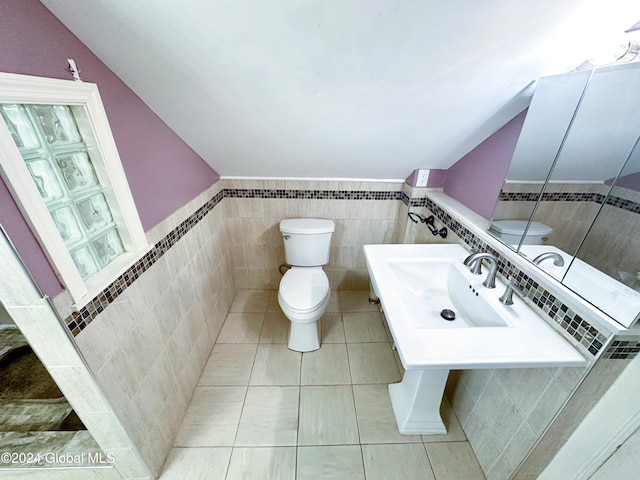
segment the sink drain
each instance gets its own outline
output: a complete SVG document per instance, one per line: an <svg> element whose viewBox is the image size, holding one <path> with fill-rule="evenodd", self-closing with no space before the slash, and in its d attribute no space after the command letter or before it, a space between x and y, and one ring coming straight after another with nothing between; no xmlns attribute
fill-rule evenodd
<svg viewBox="0 0 640 480"><path fill-rule="evenodd" d="M454 320L456 315L455 312L449 309L443 309L440 313L441 317L446 320L451 321L453 321Z"/></svg>

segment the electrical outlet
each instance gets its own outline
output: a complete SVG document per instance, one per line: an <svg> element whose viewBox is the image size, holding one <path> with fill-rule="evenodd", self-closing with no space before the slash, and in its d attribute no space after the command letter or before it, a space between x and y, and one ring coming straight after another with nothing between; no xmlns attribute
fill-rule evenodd
<svg viewBox="0 0 640 480"><path fill-rule="evenodd" d="M416 180L416 187L426 187L428 182L429 174L430 170L418 170L418 172Z"/></svg>

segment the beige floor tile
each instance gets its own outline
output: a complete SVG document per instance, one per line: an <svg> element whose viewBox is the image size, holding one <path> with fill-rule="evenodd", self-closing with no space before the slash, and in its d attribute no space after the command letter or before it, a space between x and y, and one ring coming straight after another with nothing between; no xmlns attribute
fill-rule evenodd
<svg viewBox="0 0 640 480"><path fill-rule="evenodd" d="M355 344L347 344L351 374L353 384L365 384L380 383L387 384L401 381L401 377L392 351L389 343L357 343Z"/></svg>
<svg viewBox="0 0 640 480"><path fill-rule="evenodd" d="M343 313L343 318L346 342L388 342L389 340L383 322L382 318L378 312L354 312L352 313Z"/></svg>
<svg viewBox="0 0 640 480"><path fill-rule="evenodd" d="M298 445L323 445L358 444L359 442L352 387L348 386L302 386L300 394L300 411Z"/></svg>
<svg viewBox="0 0 640 480"><path fill-rule="evenodd" d="M260 344L258 347L252 373L251 372L250 385L300 385L300 369L302 354L288 349L286 344Z"/></svg>
<svg viewBox="0 0 640 480"><path fill-rule="evenodd" d="M174 445L178 447L232 446L236 435L247 387L231 386L220 386L218 387L196 387L190 404L186 412Z"/></svg>
<svg viewBox="0 0 640 480"><path fill-rule="evenodd" d="M258 343L260 338L263 323L265 315L260 313L229 313L222 327L216 343Z"/></svg>
<svg viewBox="0 0 640 480"><path fill-rule="evenodd" d="M468 442L443 442L441 443L429 443L425 444L428 456L430 460L432 468L437 480L485 480L485 477L470 445Z"/></svg>
<svg viewBox="0 0 640 480"><path fill-rule="evenodd" d="M320 349L312 352L304 353L302 357L301 385L324 385L351 384L351 381L346 344L333 344L327 343L322 345Z"/></svg>
<svg viewBox="0 0 640 480"><path fill-rule="evenodd" d="M247 385L252 371L257 348L257 344L215 344L199 380L198 385L202 386L223 385Z"/></svg>
<svg viewBox="0 0 640 480"><path fill-rule="evenodd" d="M372 304L368 301L369 295L369 290L340 290L338 291L341 310L343 313L352 312L364 312L373 311L378 312L379 310L378 305Z"/></svg>
<svg viewBox="0 0 640 480"><path fill-rule="evenodd" d="M235 447L232 453L226 480L265 480L269 479L286 480L295 480L296 476L296 447L258 447L251 448ZM210 477L212 479L219 477Z"/></svg>
<svg viewBox="0 0 640 480"><path fill-rule="evenodd" d="M216 448L174 448L170 451L160 476L160 480L181 480L185 479L194 480L224 479L226 474L232 450L232 447L220 447Z"/></svg>
<svg viewBox="0 0 640 480"><path fill-rule="evenodd" d="M353 387L360 440L362 444L387 443L422 443L421 435L404 435L399 432L392 407L387 384L377 384L375 385L354 385Z"/></svg>
<svg viewBox="0 0 640 480"><path fill-rule="evenodd" d="M310 446L298 448L297 480L329 480L333 479L338 480L365 480L361 451L360 445L345 445L343 446Z"/></svg>
<svg viewBox="0 0 640 480"><path fill-rule="evenodd" d="M432 470L423 443L417 444L392 444L366 445L362 446L365 469L367 480L436 480ZM463 476L458 480L466 480Z"/></svg>
<svg viewBox="0 0 640 480"><path fill-rule="evenodd" d="M296 446L298 420L300 387L286 386L249 386L247 393L245 403L240 420L235 446Z"/></svg>
<svg viewBox="0 0 640 480"><path fill-rule="evenodd" d="M265 317L259 341L262 343L287 343L290 325L290 322L282 312L268 312Z"/></svg>
<svg viewBox="0 0 640 480"><path fill-rule="evenodd" d="M341 313L326 313L320 318L322 336L321 343L345 343L345 336L342 315Z"/></svg>
<svg viewBox="0 0 640 480"><path fill-rule="evenodd" d="M269 302L270 290L239 290L233 300L230 310L230 312L261 313L265 313L267 310L267 306Z"/></svg>
<svg viewBox="0 0 640 480"><path fill-rule="evenodd" d="M445 397L440 411L449 431L446 435L401 435L398 431L388 392L388 384L400 381L402 370L388 340L389 334L376 307L368 303L368 291L333 291L330 305L321 320L322 342L319 350L302 354L287 349L289 323L277 304L277 290L239 290L201 376L160 479L188 478L235 479L365 479L369 480L460 479L469 480L485 478L455 414Z"/></svg>

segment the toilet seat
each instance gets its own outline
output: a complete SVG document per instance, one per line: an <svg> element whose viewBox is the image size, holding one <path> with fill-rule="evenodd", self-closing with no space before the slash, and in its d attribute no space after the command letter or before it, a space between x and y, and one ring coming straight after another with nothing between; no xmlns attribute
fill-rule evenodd
<svg viewBox="0 0 640 480"><path fill-rule="evenodd" d="M297 312L304 313L316 310L325 300L329 294L329 284L327 276L321 267L293 267L286 272L281 280L279 287L279 300L283 301L289 309Z"/></svg>

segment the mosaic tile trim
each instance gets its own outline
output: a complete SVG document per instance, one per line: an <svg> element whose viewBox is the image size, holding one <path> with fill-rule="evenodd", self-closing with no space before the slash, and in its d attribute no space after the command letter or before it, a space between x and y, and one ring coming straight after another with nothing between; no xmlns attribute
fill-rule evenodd
<svg viewBox="0 0 640 480"><path fill-rule="evenodd" d="M300 199L372 200L402 200L402 193L398 191L361 191L339 190L302 190L258 189L223 189L161 240L155 244L147 254L133 265L79 311L73 313L65 319L65 323L74 336L78 335L87 325L146 271L207 214L225 198Z"/></svg>
<svg viewBox="0 0 640 480"><path fill-rule="evenodd" d="M430 199L424 199L424 202L416 202L416 206L423 206L428 209L453 232L457 234L473 251L483 251L492 253L498 260L498 271L505 277L517 279L517 285L532 302L535 308L552 320L583 346L594 356L598 354L608 338L579 315L525 273L520 270L497 251L466 228Z"/></svg>
<svg viewBox="0 0 640 480"><path fill-rule="evenodd" d="M606 204L614 207L623 209L633 213L640 214L640 203L636 202L620 197L611 196L606 198Z"/></svg>
<svg viewBox="0 0 640 480"><path fill-rule="evenodd" d="M67 317L65 321L68 328L74 336L78 335L86 326L145 272L208 213L224 199L224 192L219 192L195 212L162 239L153 246L151 250L121 275L83 308Z"/></svg>
<svg viewBox="0 0 640 480"><path fill-rule="evenodd" d="M274 189L224 189L224 194L225 198L254 198L271 199L275 198L280 199L316 199L339 200L402 200L403 193L399 191L370 191L348 190L296 190Z"/></svg>
<svg viewBox="0 0 640 480"><path fill-rule="evenodd" d="M541 199L543 201L553 201L586 202L588 201L600 204L605 203L608 205L628 211L632 213L640 214L640 203L620 197L614 196L607 196L597 193L554 192L543 192ZM510 201L529 201L536 202L540 197L540 193L505 192L501 191L498 200L507 202Z"/></svg>
<svg viewBox="0 0 640 480"><path fill-rule="evenodd" d="M640 351L640 337L628 340L614 340L603 355L603 358L616 359L630 359L636 357Z"/></svg>
<svg viewBox="0 0 640 480"><path fill-rule="evenodd" d="M410 199L403 191L362 191L251 189L223 189L162 239L142 258L132 266L83 308L65 319L67 326L74 336L78 335L87 325L146 271L192 228L225 198L253 198L318 199L367 200L399 200L411 207L426 207L453 232L457 235L473 250L489 251L499 258L499 271L506 276L516 276L518 283L535 305L545 314L557 323L595 356L606 342L605 336L521 271L452 217L443 209L427 198ZM626 353L616 353L616 358Z"/></svg>

